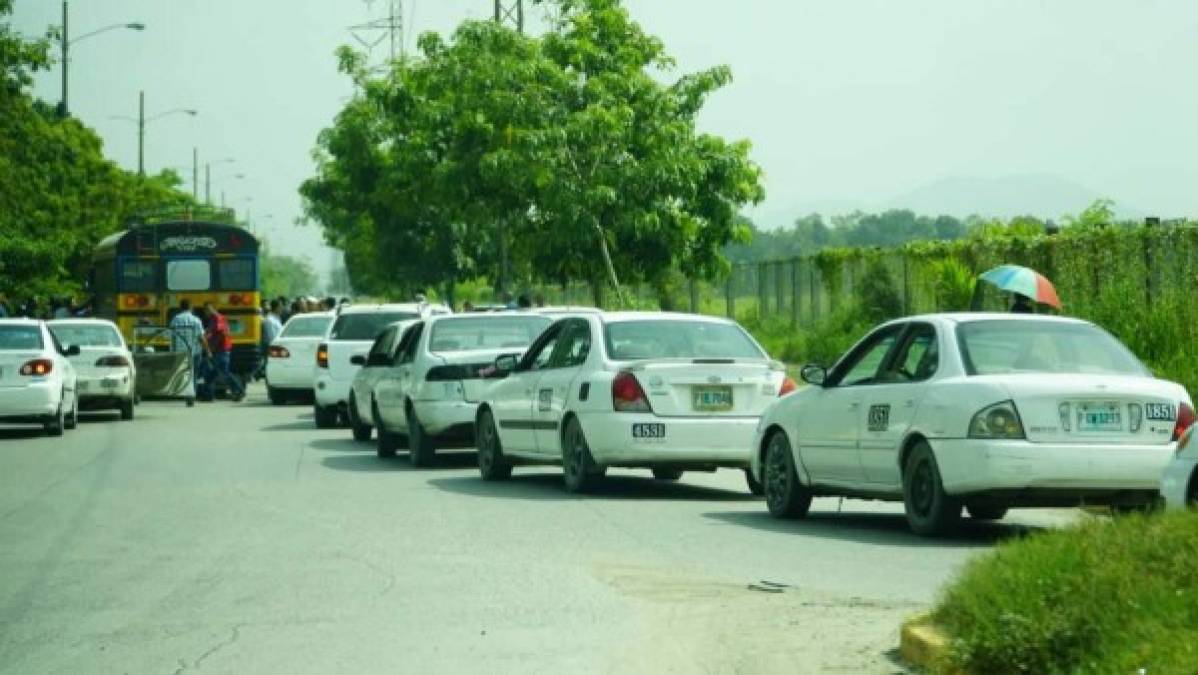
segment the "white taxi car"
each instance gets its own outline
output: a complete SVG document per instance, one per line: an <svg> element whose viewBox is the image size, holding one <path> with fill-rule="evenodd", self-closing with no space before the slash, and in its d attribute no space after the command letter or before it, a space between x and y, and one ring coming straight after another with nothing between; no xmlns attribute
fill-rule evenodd
<svg viewBox="0 0 1198 675"><path fill-rule="evenodd" d="M402 338L408 328L417 322L417 319L397 322L386 327L373 343L366 355L351 357L351 363L360 367L352 381L348 409L349 424L354 439L360 441L368 441L372 435L373 425L373 406L375 386L389 369L395 365Z"/></svg>
<svg viewBox="0 0 1198 675"><path fill-rule="evenodd" d="M410 461L416 467L430 464L438 447L473 447L476 413L484 392L492 382L495 358L503 354L519 356L553 321L535 313L505 312L433 317L412 326L404 333L393 367L384 370L375 387L371 413L378 431L378 455L386 458L395 454L400 436L406 436Z"/></svg>
<svg viewBox="0 0 1198 675"><path fill-rule="evenodd" d="M748 468L750 459L749 447L759 419L767 405L796 386L743 328L728 319L659 312L589 313L560 319L542 334L520 360L507 355L496 360L497 369L510 373L487 392L476 419L479 468L484 481L508 478L515 462L562 464L566 490L584 492L610 467L649 468L658 480L677 480L685 470L711 471L718 467ZM750 480L749 487L756 493L760 487Z"/></svg>
<svg viewBox="0 0 1198 675"><path fill-rule="evenodd" d="M315 312L291 316L279 334L267 348L266 384L269 399L273 405L284 405L291 397L310 397L313 393L313 366L318 345L323 340L334 317L333 312Z"/></svg>
<svg viewBox="0 0 1198 675"><path fill-rule="evenodd" d="M0 319L0 422L42 424L49 435L61 436L65 429L75 428L77 422L78 404L75 370L68 358L79 354L79 347L64 348L49 330L44 322L30 319Z"/></svg>
<svg viewBox="0 0 1198 675"><path fill-rule="evenodd" d="M1175 456L1167 466L1162 478L1160 492L1168 509L1177 509L1191 507L1198 507L1198 443L1194 439L1198 426L1191 425L1178 442Z"/></svg>
<svg viewBox="0 0 1198 675"><path fill-rule="evenodd" d="M337 311L316 351L312 378L315 395L314 416L317 428L329 428L337 425L340 420L348 421L348 402L352 381L360 366L353 362L354 356L364 356L384 328L399 321L417 319L437 314L446 314L450 311L443 306L424 303L397 304L343 305Z"/></svg>
<svg viewBox="0 0 1198 675"><path fill-rule="evenodd" d="M814 365L803 368L803 379L812 385L775 403L763 418L754 442L753 470L764 482L767 506L775 517L804 516L814 496L832 495L903 501L909 527L918 534L943 533L958 524L963 506L974 519L1001 519L1009 508L1093 504L1132 507L1155 502L1162 470L1173 455L1177 440L1195 418L1191 398L1180 385L1154 378L1129 350L1107 332L1085 321L1047 316L978 313L918 316L886 323L868 334L829 370Z"/></svg>
<svg viewBox="0 0 1198 675"><path fill-rule="evenodd" d="M79 318L51 320L47 325L60 344L67 348L78 347L79 353L69 357L76 373L79 408L83 410L118 410L123 421L134 419L136 384L136 371L132 354L116 325L104 319Z"/></svg>

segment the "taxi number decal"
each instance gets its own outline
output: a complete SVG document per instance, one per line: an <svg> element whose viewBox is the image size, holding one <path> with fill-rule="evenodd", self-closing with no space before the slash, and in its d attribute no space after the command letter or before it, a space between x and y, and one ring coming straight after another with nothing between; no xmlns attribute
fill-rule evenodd
<svg viewBox="0 0 1198 675"><path fill-rule="evenodd" d="M1146 419L1154 421L1173 421L1177 418L1173 404L1149 403L1145 405Z"/></svg>
<svg viewBox="0 0 1198 675"><path fill-rule="evenodd" d="M546 389L540 389L538 392L538 411L547 411L551 410L553 389L550 388Z"/></svg>
<svg viewBox="0 0 1198 675"><path fill-rule="evenodd" d="M880 405L872 405L869 410L868 423L868 431L887 431L889 424L890 404L882 404Z"/></svg>

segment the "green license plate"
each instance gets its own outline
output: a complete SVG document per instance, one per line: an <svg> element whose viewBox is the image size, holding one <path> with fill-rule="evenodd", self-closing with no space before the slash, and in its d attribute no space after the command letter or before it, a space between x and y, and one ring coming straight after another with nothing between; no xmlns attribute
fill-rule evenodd
<svg viewBox="0 0 1198 675"><path fill-rule="evenodd" d="M727 411L733 409L733 395L731 386L695 386L692 391L692 406L695 411L711 412Z"/></svg>
<svg viewBox="0 0 1198 675"><path fill-rule="evenodd" d="M1104 432L1121 431L1123 427L1121 411L1119 404L1079 404L1077 411L1077 426L1079 431L1086 432Z"/></svg>

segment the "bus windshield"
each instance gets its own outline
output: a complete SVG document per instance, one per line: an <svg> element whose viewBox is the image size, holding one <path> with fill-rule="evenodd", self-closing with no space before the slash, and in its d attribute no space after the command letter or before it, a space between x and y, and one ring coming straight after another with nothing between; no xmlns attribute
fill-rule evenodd
<svg viewBox="0 0 1198 675"><path fill-rule="evenodd" d="M185 259L183 260L171 260L166 263L166 282L167 290L174 291L202 291L211 289L211 267L208 260L198 259Z"/></svg>

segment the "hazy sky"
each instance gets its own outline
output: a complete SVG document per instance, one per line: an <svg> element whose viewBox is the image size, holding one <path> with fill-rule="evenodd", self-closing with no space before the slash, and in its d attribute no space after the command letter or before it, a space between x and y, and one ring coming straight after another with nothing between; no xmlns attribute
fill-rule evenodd
<svg viewBox="0 0 1198 675"><path fill-rule="evenodd" d="M832 211L900 204L904 195L944 179L1030 175L1059 177L1139 210L1169 216L1198 214L1198 78L1198 1L1167 0L628 0L634 17L664 40L683 72L725 63L732 66L735 82L712 98L701 119L705 130L753 141L755 158L766 170L767 201L752 214L762 226L774 227L812 210ZM347 28L385 13L384 0L157 0L73 0L70 21L73 36L116 22L143 21L146 32L112 31L72 46L71 111L103 136L108 154L129 169L136 166L136 126L109 116L137 116L137 91L146 90L147 116L178 107L199 108L199 117L169 116L147 127L146 170L179 166L190 182L191 149L198 146L201 162L232 156L237 162L213 169L213 192L252 216L277 252L307 255L322 272L330 263L316 228L293 225L301 210L296 188L313 170L310 154L318 131L329 124L351 89L335 69L334 48L354 40ZM492 0L404 0L409 47L422 30L449 31L462 19L490 16ZM16 0L14 24L30 35L61 19L59 0ZM55 102L60 96L58 67L37 79L36 95ZM529 7L534 31L542 10Z"/></svg>

